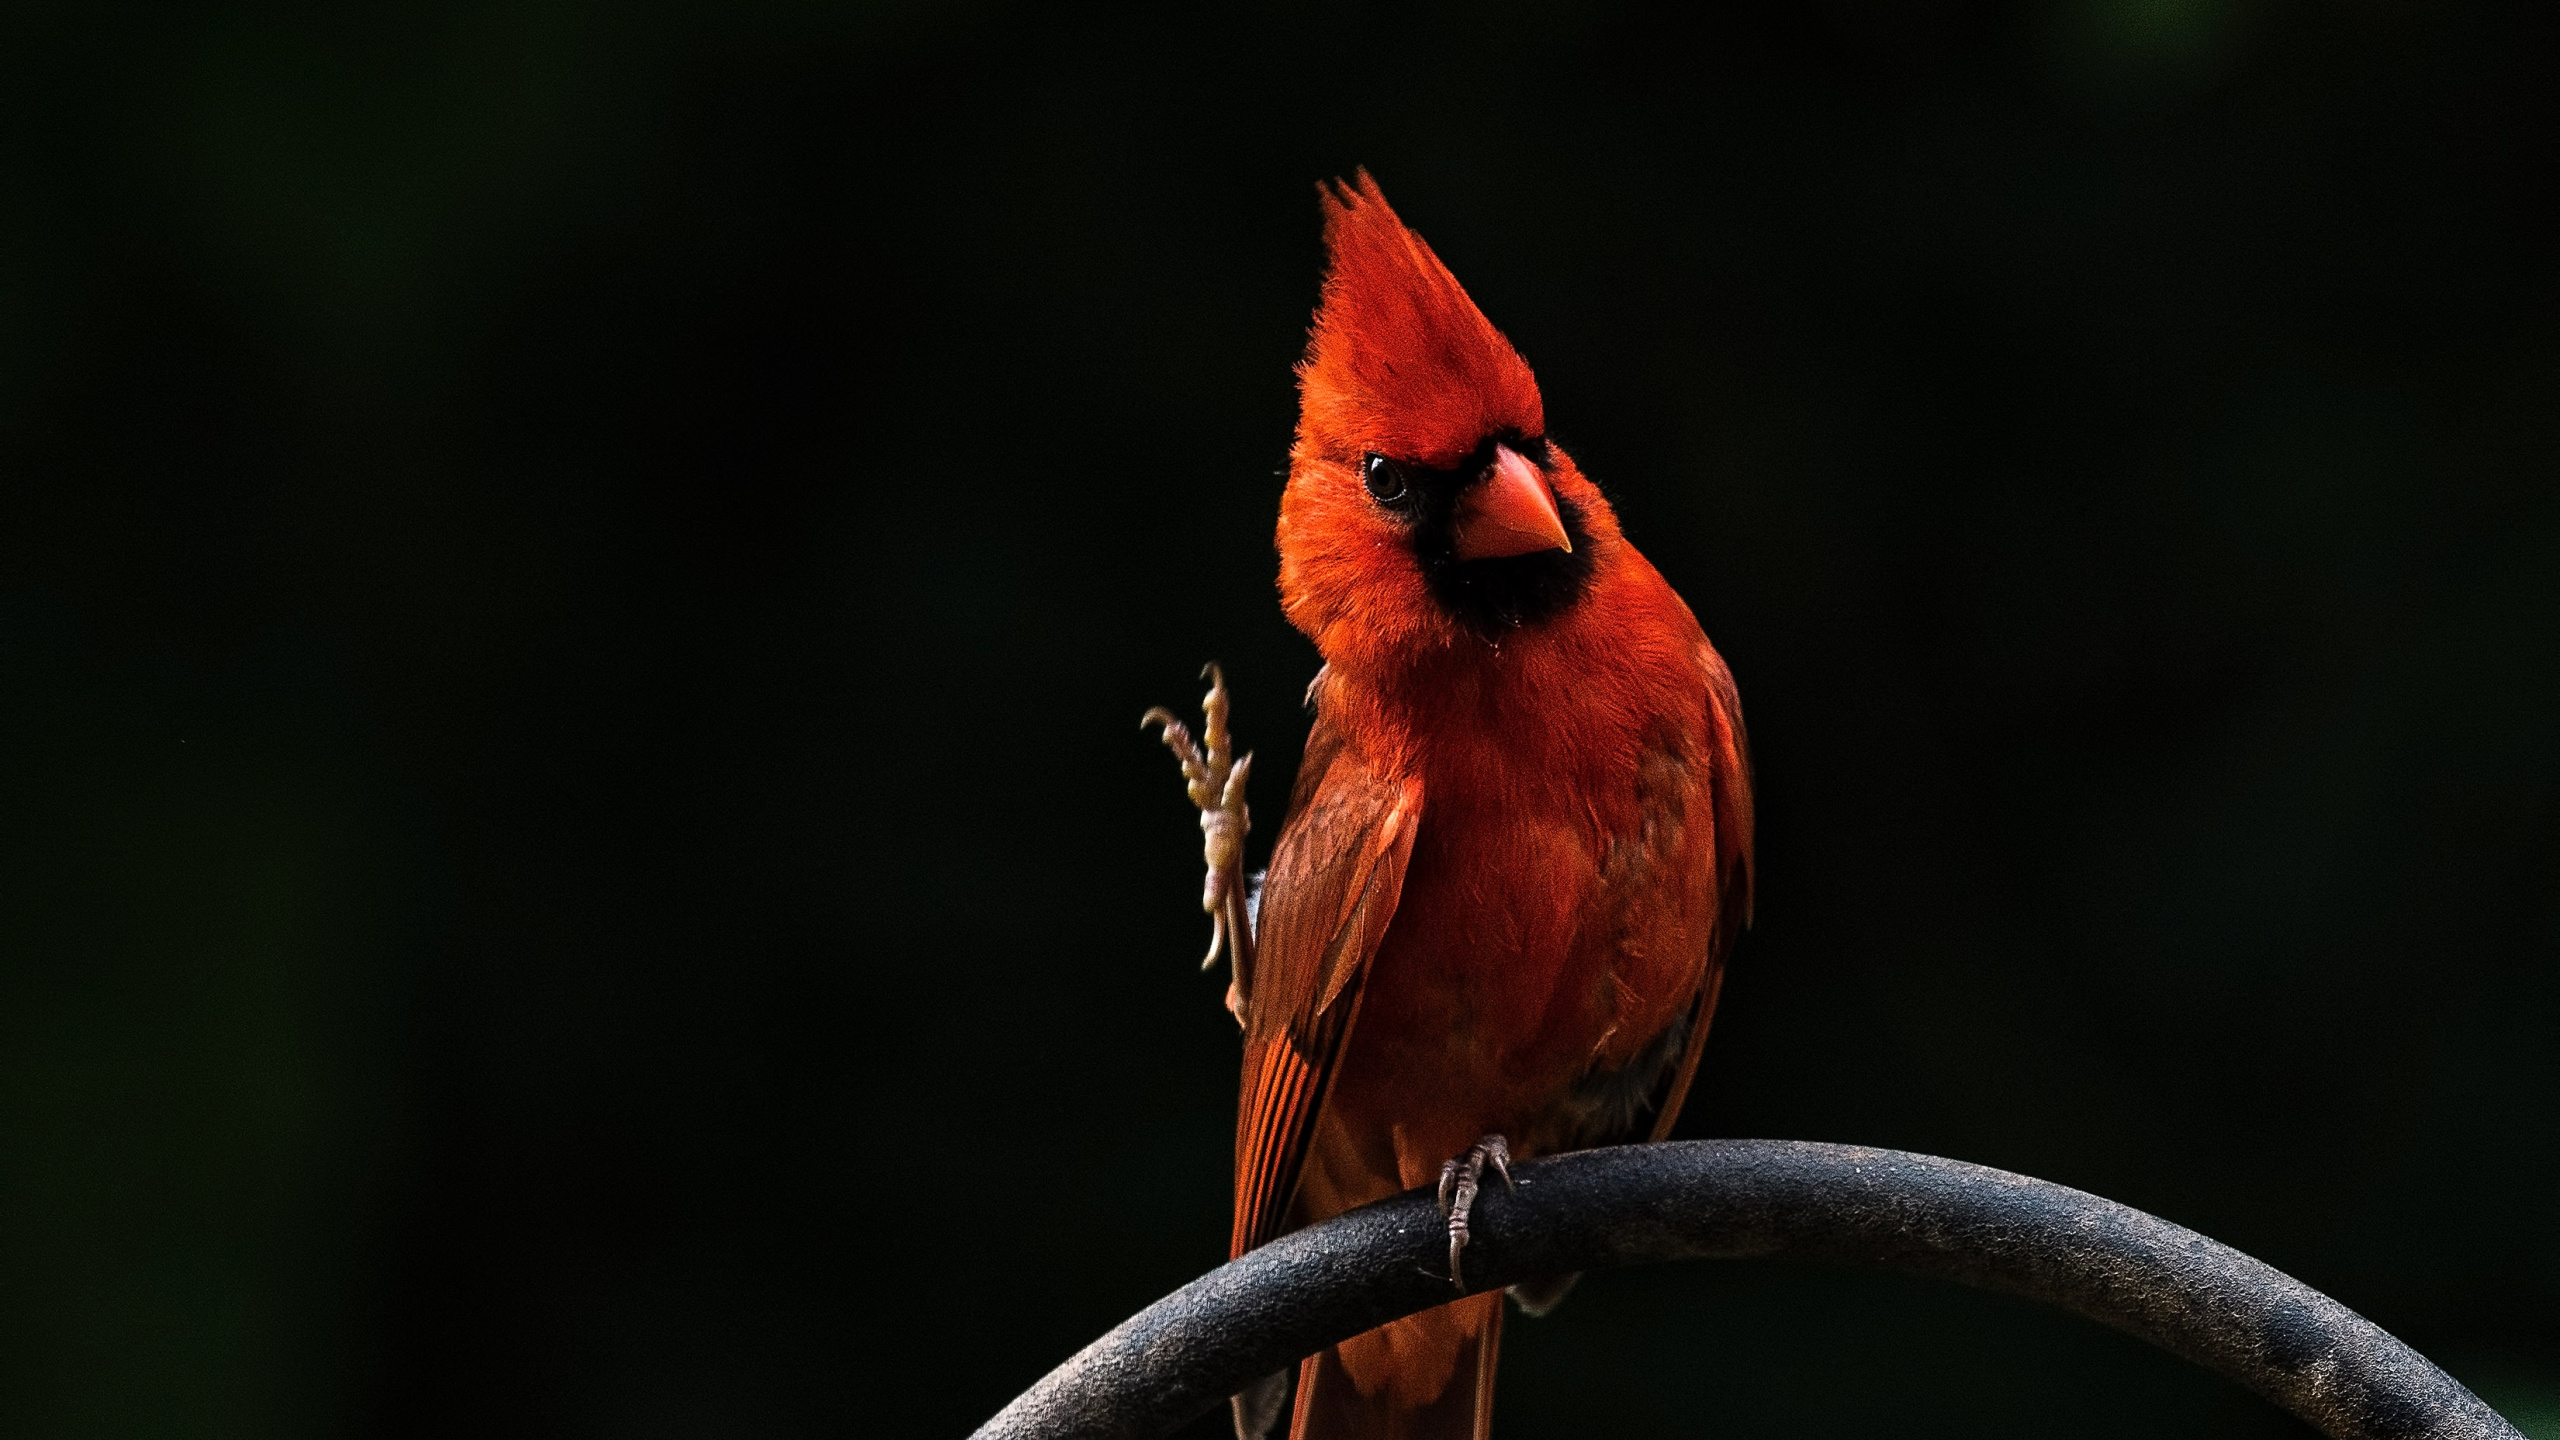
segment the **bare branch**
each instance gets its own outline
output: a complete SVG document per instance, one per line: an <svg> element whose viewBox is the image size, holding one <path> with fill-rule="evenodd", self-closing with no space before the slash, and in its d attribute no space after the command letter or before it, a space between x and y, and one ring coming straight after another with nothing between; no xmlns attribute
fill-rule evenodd
<svg viewBox="0 0 2560 1440"><path fill-rule="evenodd" d="M1480 1196L1466 1276L1482 1289L1600 1267L1696 1258L1811 1257L1943 1279L2026 1297L2110 1325L2236 1380L2333 1437L2508 1437L2519 1433L2448 1375L2369 1321L2261 1262L2154 1216L2052 1183L1938 1157L1801 1141L1707 1141L1623 1147L1568 1154L1516 1167L1517 1191ZM1415 1191L1288 1235L1195 1281L1131 1318L1056 1369L976 1432L980 1440L1140 1440L1163 1435L1255 1380L1335 1341L1451 1299L1443 1226L1428 1191Z"/></svg>

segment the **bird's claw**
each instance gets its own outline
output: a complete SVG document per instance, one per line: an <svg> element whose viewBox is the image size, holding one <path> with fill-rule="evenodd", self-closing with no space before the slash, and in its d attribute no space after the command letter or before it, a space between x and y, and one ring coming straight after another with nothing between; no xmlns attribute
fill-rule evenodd
<svg viewBox="0 0 2560 1440"><path fill-rule="evenodd" d="M1166 707L1153 707L1142 716L1141 727L1159 726L1163 742L1179 761L1189 797L1200 812L1206 868L1202 905L1213 921L1212 939L1200 968L1213 968L1223 950L1234 959L1228 1005L1241 1017L1252 938L1243 871L1244 846L1251 827L1246 798L1252 755L1234 756L1227 722L1229 699L1220 668L1212 662L1202 673L1212 683L1203 703L1202 744L1196 744L1189 728Z"/></svg>
<svg viewBox="0 0 2560 1440"><path fill-rule="evenodd" d="M1437 1190L1437 1206L1447 1218L1450 1276L1454 1288L1465 1290L1460 1253L1469 1244L1472 1207L1479 1193L1482 1175L1488 1165L1500 1176L1507 1191L1514 1188L1509 1168L1509 1153L1505 1137L1497 1133L1480 1139L1464 1156L1444 1163Z"/></svg>

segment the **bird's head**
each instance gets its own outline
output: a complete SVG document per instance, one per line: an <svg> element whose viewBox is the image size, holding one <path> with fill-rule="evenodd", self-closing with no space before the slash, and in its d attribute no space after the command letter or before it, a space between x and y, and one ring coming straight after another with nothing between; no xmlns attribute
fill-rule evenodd
<svg viewBox="0 0 2560 1440"><path fill-rule="evenodd" d="M1542 400L1531 369L1420 237L1399 220L1365 170L1354 181L1321 187L1329 268L1300 375L1301 411L1278 530L1283 608L1333 663L1378 663L1466 644L1498 644L1513 631L1550 622L1573 609L1619 542L1614 518L1598 491L1547 435Z"/></svg>

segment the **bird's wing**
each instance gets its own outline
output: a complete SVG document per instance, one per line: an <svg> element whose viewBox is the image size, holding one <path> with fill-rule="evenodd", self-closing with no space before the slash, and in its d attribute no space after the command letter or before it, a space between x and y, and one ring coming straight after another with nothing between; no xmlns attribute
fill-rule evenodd
<svg viewBox="0 0 2560 1440"><path fill-rule="evenodd" d="M1718 997L1726 960L1741 930L1749 924L1753 899L1753 836L1755 817L1747 740L1736 687L1722 657L1702 640L1699 645L1706 681L1706 771L1710 791L1717 903L1710 934L1706 964L1690 1009L1682 1053L1657 1084L1648 1139L1666 1139L1675 1124L1695 1074Z"/></svg>
<svg viewBox="0 0 2560 1440"><path fill-rule="evenodd" d="M1260 900L1254 973L1245 1003L1245 1049L1237 1133L1235 1217L1230 1254L1240 1255L1280 1233L1322 1104L1356 1019L1362 980L1395 911L1422 808L1419 779L1379 774L1344 743L1345 737L1319 711Z"/></svg>

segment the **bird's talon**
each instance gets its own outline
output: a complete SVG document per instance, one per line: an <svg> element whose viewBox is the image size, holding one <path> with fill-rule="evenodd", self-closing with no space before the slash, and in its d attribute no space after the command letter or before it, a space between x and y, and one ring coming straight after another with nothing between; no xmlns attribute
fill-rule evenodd
<svg viewBox="0 0 2560 1440"><path fill-rule="evenodd" d="M1199 738L1167 707L1152 707L1141 717L1141 727L1158 726L1161 740L1179 762L1187 795L1200 812L1206 873L1201 906L1212 918L1212 939L1201 968L1211 970L1223 950L1235 963L1227 1008L1240 1015L1248 991L1252 936L1242 872L1245 841L1250 832L1250 817L1245 798L1253 756L1234 756L1227 722L1230 703L1220 668L1213 663L1203 668L1211 687L1202 704L1204 722Z"/></svg>
<svg viewBox="0 0 2560 1440"><path fill-rule="evenodd" d="M1471 1242L1471 1219L1473 1204L1479 1193L1482 1174L1489 1165L1502 1177L1507 1190L1513 1187L1508 1167L1509 1157L1506 1138L1498 1134L1485 1136L1463 1156L1444 1163L1437 1192L1438 1205L1448 1222L1450 1277L1454 1288L1465 1290L1460 1252Z"/></svg>
<svg viewBox="0 0 2560 1440"><path fill-rule="evenodd" d="M1210 944L1199 968L1204 973L1214 968L1225 945L1224 917L1221 909L1213 907L1210 911L1213 923L1213 931Z"/></svg>

